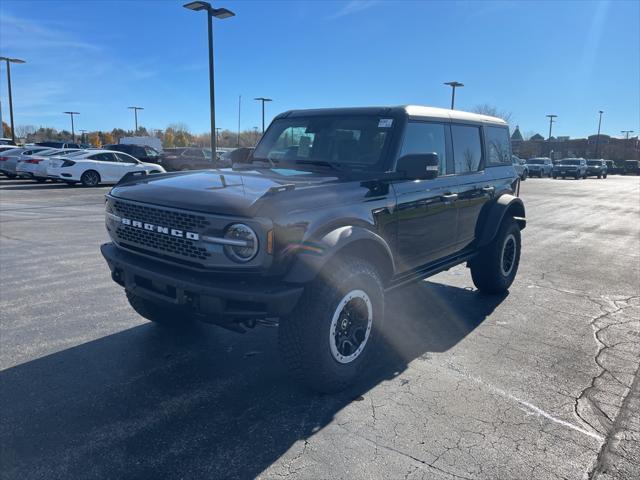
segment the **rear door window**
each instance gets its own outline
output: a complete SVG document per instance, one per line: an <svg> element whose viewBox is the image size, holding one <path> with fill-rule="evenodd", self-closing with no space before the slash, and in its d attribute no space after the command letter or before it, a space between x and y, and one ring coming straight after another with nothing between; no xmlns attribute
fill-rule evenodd
<svg viewBox="0 0 640 480"><path fill-rule="evenodd" d="M510 140L507 128L497 127L485 127L485 138L487 149L487 166L496 166L509 164L509 158L511 154L510 145ZM520 165L520 158L513 156L513 164Z"/></svg>
<svg viewBox="0 0 640 480"><path fill-rule="evenodd" d="M480 128L475 126L459 125L452 125L451 129L452 133L452 137L454 160L454 170L456 174L475 172L479 170L482 164L482 145L481 141Z"/></svg>

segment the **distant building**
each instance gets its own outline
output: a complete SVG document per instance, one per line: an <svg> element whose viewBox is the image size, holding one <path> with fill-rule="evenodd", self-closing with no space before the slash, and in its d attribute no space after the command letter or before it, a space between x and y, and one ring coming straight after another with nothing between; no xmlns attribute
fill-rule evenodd
<svg viewBox="0 0 640 480"><path fill-rule="evenodd" d="M511 141L522 141L524 140L519 128L517 125L511 136Z"/></svg>
<svg viewBox="0 0 640 480"><path fill-rule="evenodd" d="M598 147L598 158L622 161L626 159L640 159L640 143L637 137L627 139L615 138L601 133L598 140L597 134L582 138L571 139L567 136L552 137L547 141L541 134L535 134L528 140L512 141L512 148L515 154L526 159L534 157L550 157L555 159L573 157L595 158L596 154L596 143Z"/></svg>

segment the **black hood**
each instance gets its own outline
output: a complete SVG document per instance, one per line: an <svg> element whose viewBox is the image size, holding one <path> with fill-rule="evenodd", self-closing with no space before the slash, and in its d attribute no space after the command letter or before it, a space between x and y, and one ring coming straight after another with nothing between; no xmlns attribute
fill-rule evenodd
<svg viewBox="0 0 640 480"><path fill-rule="evenodd" d="M246 216L253 216L262 200L272 195L277 195L282 190L309 188L324 183L336 181L336 177L316 172L292 170L276 168L267 169L236 171L229 169L199 171L161 175L150 175L136 181L116 186L111 190L110 195L119 198L151 204L202 212Z"/></svg>

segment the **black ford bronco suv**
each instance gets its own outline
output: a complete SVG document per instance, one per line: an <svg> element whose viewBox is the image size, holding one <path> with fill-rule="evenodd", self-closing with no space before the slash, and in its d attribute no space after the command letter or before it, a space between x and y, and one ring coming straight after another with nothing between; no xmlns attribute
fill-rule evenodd
<svg viewBox="0 0 640 480"><path fill-rule="evenodd" d="M111 190L106 199L106 227L113 242L100 247L116 283L124 287L131 306L144 317L160 324L179 326L198 319L241 332L260 324L279 325L279 344L285 361L298 379L319 392L335 392L349 385L362 371L381 336L386 292L466 262L478 290L490 293L503 292L511 285L518 269L522 231L526 222L523 202L518 197L519 179L512 165L508 126L498 118L451 110L413 106L288 111L276 117L251 155L234 159L234 168L127 178Z"/></svg>

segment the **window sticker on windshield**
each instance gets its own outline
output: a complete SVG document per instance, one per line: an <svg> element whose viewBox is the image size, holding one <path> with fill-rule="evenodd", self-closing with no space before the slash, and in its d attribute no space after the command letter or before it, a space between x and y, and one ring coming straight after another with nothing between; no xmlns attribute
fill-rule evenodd
<svg viewBox="0 0 640 480"><path fill-rule="evenodd" d="M378 128L389 128L392 126L393 120L394 119L387 118L383 118L379 120Z"/></svg>

